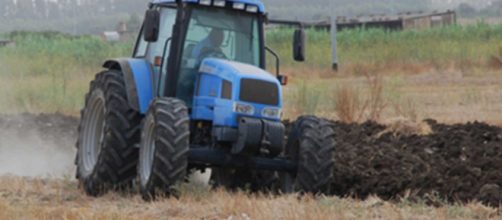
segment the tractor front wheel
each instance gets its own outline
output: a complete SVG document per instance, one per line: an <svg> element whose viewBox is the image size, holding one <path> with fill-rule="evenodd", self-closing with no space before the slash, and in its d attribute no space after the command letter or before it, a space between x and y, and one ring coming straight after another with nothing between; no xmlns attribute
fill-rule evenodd
<svg viewBox="0 0 502 220"><path fill-rule="evenodd" d="M145 119L141 136L140 149L140 154L138 168L138 176L143 199L148 200L155 199L156 196L169 196L176 192L175 185L184 180L187 172L189 147L189 137L190 135L188 110L184 103L178 99L170 98L158 98L152 103Z"/></svg>
<svg viewBox="0 0 502 220"><path fill-rule="evenodd" d="M281 189L283 193L299 192L312 193L317 194L321 193L325 194L330 193L330 189L332 184L333 178L335 146L334 132L332 127L332 123L327 120L313 116L301 116L294 124L292 130L289 135L285 151L285 155L299 165L297 171L293 173L286 173L281 175Z"/></svg>

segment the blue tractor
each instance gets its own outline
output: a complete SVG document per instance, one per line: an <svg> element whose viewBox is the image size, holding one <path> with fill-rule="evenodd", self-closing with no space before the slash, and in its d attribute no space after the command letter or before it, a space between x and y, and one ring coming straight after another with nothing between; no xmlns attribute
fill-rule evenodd
<svg viewBox="0 0 502 220"><path fill-rule="evenodd" d="M301 116L287 130L281 120L283 103L282 89L288 78L279 74L279 57L265 45L264 24L295 24L290 22L268 20L264 5L259 0L153 0L149 5L132 57L107 60L103 66L105 70L96 75L85 98L85 106L81 113L76 162L78 179L83 190L89 195L98 196L110 189L128 189L133 186L139 186L143 198L151 199L158 195L171 195L191 171L212 168L211 181L214 185L228 188L249 187L260 190L266 188L286 193L296 191L316 193L325 193L330 190L333 173L335 143L333 130L329 121L313 116ZM304 61L304 30L299 24L294 34L293 51L295 60ZM276 58L277 75L266 72L266 52Z"/></svg>

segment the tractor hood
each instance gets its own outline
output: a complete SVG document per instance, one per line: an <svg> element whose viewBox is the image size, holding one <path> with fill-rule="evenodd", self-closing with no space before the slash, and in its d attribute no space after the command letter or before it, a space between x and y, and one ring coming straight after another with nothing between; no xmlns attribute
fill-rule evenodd
<svg viewBox="0 0 502 220"><path fill-rule="evenodd" d="M280 87L281 86L278 80L271 74L257 67L247 64L220 59L214 58L207 58L203 60L200 66L199 73L214 74L218 76L223 79L230 81L237 81L243 78L247 78L271 82L276 84Z"/></svg>
<svg viewBox="0 0 502 220"><path fill-rule="evenodd" d="M214 126L233 127L238 127L238 118L245 117L275 121L280 121L282 109L282 87L278 80L272 75L261 69L251 65L219 59L211 58L205 58L200 66L196 89L192 114L192 119L212 121Z"/></svg>

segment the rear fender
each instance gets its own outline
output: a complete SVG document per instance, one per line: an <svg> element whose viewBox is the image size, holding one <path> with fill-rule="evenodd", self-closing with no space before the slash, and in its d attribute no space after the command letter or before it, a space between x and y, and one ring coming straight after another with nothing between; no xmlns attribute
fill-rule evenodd
<svg viewBox="0 0 502 220"><path fill-rule="evenodd" d="M119 58L120 59L107 60L103 65L103 67L108 69L121 71L124 75L125 85L126 86L128 102L131 108L143 114L147 112L149 105L154 96L154 88L153 73L152 68L150 63L143 59Z"/></svg>

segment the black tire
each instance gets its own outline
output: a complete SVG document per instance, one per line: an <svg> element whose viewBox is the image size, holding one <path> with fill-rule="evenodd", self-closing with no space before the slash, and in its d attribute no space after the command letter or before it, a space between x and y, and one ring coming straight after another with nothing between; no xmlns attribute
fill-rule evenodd
<svg viewBox="0 0 502 220"><path fill-rule="evenodd" d="M88 195L94 196L98 196L110 189L128 189L134 181L136 174L136 168L138 157L138 150L133 146L139 142L140 132L141 115L128 105L125 84L122 72L114 70L109 70L97 74L95 79L90 83L90 92L86 95L84 108L81 112L81 119L78 132L79 134L78 140L76 145L77 149L76 163L77 167L77 178L81 186Z"/></svg>
<svg viewBox="0 0 502 220"><path fill-rule="evenodd" d="M327 120L312 116L302 116L295 122L289 135L285 151L285 156L295 161L298 165L297 172L292 174L283 174L281 177L282 190L284 193L299 192L318 194L329 194L331 190L335 162L334 158L335 150L335 144L334 131L332 127L332 123Z"/></svg>
<svg viewBox="0 0 502 220"><path fill-rule="evenodd" d="M183 102L177 99L171 98L158 98L151 105L144 122L140 147L140 157L138 167L138 173L140 189L143 199L148 201L156 198L156 196L168 196L176 193L176 185L184 181L187 173L188 161L190 129L188 112L187 108Z"/></svg>

